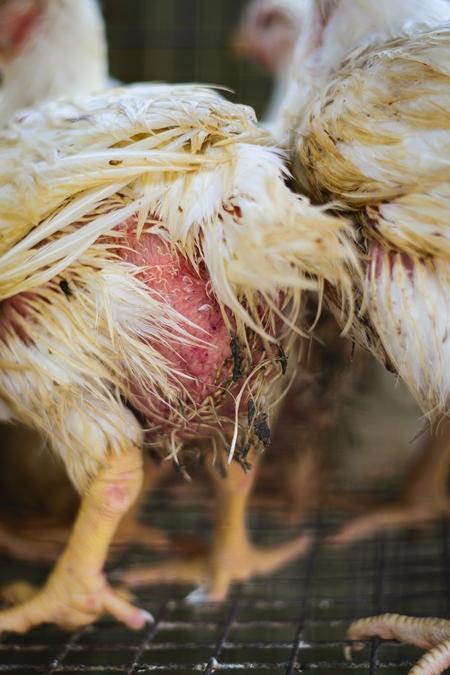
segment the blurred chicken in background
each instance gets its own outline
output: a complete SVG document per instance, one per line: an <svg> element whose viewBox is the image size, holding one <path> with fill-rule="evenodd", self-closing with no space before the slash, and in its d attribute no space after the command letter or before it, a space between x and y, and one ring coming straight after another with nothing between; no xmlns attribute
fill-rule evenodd
<svg viewBox="0 0 450 675"><path fill-rule="evenodd" d="M96 0L82 0L76 3L69 0L3 0L0 4L0 71L2 78L2 88L0 92L0 122L8 121L17 110L69 95L76 96L100 91L108 85L107 49L102 16Z"/></svg>
<svg viewBox="0 0 450 675"><path fill-rule="evenodd" d="M307 5L310 0L252 0L245 7L238 27L231 41L232 50L236 57L240 59L244 58L253 62L257 67L275 77L271 99L261 120L262 125L270 128L278 116L281 103L285 96L289 80L288 74L294 48L303 26Z"/></svg>

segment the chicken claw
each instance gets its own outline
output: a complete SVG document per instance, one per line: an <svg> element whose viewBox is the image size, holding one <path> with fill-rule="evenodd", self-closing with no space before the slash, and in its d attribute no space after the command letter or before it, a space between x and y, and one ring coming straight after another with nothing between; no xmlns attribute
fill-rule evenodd
<svg viewBox="0 0 450 675"><path fill-rule="evenodd" d="M205 585L207 589L203 595L206 600L219 602L225 599L231 583L244 581L252 577L267 574L279 568L306 551L309 547L311 540L310 534L303 534L288 541L266 549L254 547L249 541L245 526L245 514L248 498L254 481L256 457L252 460L253 470L247 474L237 462L232 462L227 468L227 477L222 477L215 467L208 467L216 493L216 512L212 546L210 551L205 554L185 559L175 560L152 566L140 566L120 573L119 580L132 587L142 584L159 582L190 581Z"/></svg>
<svg viewBox="0 0 450 675"><path fill-rule="evenodd" d="M409 675L438 675L450 666L450 621L443 619L429 617L425 618L415 618L397 614L385 614L377 616L359 620L351 624L347 633L347 639L354 640L366 639L375 636L385 639L393 639L420 647L429 650L422 656L409 672Z"/></svg>
<svg viewBox="0 0 450 675"><path fill-rule="evenodd" d="M343 545L367 537L380 530L391 530L403 527L413 527L432 522L440 518L450 518L450 500L447 495L447 483L450 465L450 425L447 424L436 436L431 437L425 447L417 465L412 472L405 488L397 504L381 507L357 518L344 525L338 532L328 538L327 543L334 545Z"/></svg>
<svg viewBox="0 0 450 675"><path fill-rule="evenodd" d="M77 580L77 583L68 584L68 578L54 574L45 587L23 603L5 611L0 614L0 630L5 630L23 633L35 626L45 623L53 623L66 630L73 630L79 627L93 622L103 614L108 613L132 629L139 629L151 618L148 613L138 609L122 598L121 594L112 589L107 583L104 575L100 574L88 579Z"/></svg>
<svg viewBox="0 0 450 675"><path fill-rule="evenodd" d="M271 573L307 551L311 542L310 534L304 534L269 548L253 547L247 538L238 545L239 538L237 534L235 546L229 542L219 547L214 547L205 555L171 561L151 566L137 566L120 573L120 580L131 587L159 582L194 582L205 587L205 591L202 595L206 601L219 602L224 600L232 583L245 581L255 576L261 576Z"/></svg>

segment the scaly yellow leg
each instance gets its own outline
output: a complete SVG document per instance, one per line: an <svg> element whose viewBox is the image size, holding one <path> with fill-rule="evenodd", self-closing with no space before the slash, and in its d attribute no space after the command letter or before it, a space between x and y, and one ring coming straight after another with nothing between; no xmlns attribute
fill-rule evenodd
<svg viewBox="0 0 450 675"><path fill-rule="evenodd" d="M378 636L384 639L393 639L418 646L425 649L429 649L409 671L409 675L439 675L450 666L450 621L436 618L416 618L395 614L385 614L356 621L350 626L347 635L347 639L354 640L368 639L373 636Z"/></svg>
<svg viewBox="0 0 450 675"><path fill-rule="evenodd" d="M344 545L356 540L370 536L376 531L397 529L403 527L412 527L429 523L440 518L450 518L450 500L447 493L447 487L450 465L450 424L447 424L442 430L430 438L416 466L410 476L398 503L379 508L352 520L344 525L338 532L328 538L328 543L335 545Z"/></svg>
<svg viewBox="0 0 450 675"><path fill-rule="evenodd" d="M250 460L253 466L252 471L247 474L237 462L232 462L226 469L227 473L226 477L222 477L214 466L208 467L215 493L215 520L211 550L207 554L188 559L173 560L159 565L137 567L123 572L120 577L123 582L134 587L142 584L159 582L186 581L207 584L208 589L204 595L204 600L219 601L225 599L231 583L244 581L252 577L267 574L279 568L306 551L310 543L310 537L305 534L269 548L257 548L250 543L245 524L245 518L248 499L255 479L258 456L255 452Z"/></svg>
<svg viewBox="0 0 450 675"><path fill-rule="evenodd" d="M104 613L108 613L131 628L139 629L148 620L148 614L131 605L121 594L110 587L103 572L103 565L107 555L109 545L120 521L138 496L142 480L142 458L140 449L131 445L118 457L111 458L109 465L99 471L86 490L83 496L80 511L67 546L56 565L44 587L24 603L0 613L0 630L23 632L34 626L48 622L54 623L63 628L71 630L92 622Z"/></svg>

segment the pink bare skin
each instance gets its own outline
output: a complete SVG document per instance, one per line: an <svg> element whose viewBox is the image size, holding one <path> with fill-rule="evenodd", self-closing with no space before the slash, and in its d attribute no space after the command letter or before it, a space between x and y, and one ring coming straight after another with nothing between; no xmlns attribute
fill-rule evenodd
<svg viewBox="0 0 450 675"><path fill-rule="evenodd" d="M125 223L129 248L121 248L117 251L123 259L137 266L147 268L137 275L146 285L163 298L165 302L182 315L194 322L195 326L189 326L189 332L194 339L203 341L204 345L177 343L175 347L168 344L158 344L158 349L163 357L167 358L176 370L194 377L189 386L189 394L197 403L201 403L206 397L218 391L216 380L226 376L225 370L221 371L223 363L231 358L230 334L225 324L218 302L208 291L208 277L205 269L200 268L200 276L193 270L188 261L172 252L169 247L158 235L143 232L139 240L135 240L136 220L132 218ZM145 395L136 392L138 397L132 402L138 410L145 415L149 413L145 400Z"/></svg>

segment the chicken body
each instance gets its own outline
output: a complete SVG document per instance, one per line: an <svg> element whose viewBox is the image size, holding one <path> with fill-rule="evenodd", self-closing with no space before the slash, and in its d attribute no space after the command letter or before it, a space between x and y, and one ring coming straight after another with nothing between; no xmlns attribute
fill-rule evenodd
<svg viewBox="0 0 450 675"><path fill-rule="evenodd" d="M304 20L303 28L295 48L288 90L277 122L274 128L275 135L286 143L291 134L299 131L312 101L340 68L344 61L353 50L355 54L371 46L383 45L390 39L412 35L450 19L450 7L446 0L414 0L410 2L406 0L382 0L376 3L371 0L313 0L306 7L307 11ZM298 4L304 6L303 0L298 0Z"/></svg>
<svg viewBox="0 0 450 675"><path fill-rule="evenodd" d="M350 362L348 345L342 344L337 327L334 334L325 323L326 331L319 327L321 347L315 344L313 350L308 350L308 360L314 350L314 357L309 365L309 381L305 388L302 383L308 370L302 367L289 397L283 404L281 428L277 427L276 446L281 443L287 454L289 466L283 492L291 494L292 509L302 516L312 502L319 503L327 500L323 464L329 467L339 455L339 472L354 478L360 490L362 481L374 482L373 470L389 482L398 471L393 470L393 464L401 464L404 446L411 457L410 441L420 430L414 415L420 417L420 410L414 409L407 391L399 386L394 392L392 379L387 383L381 368L360 350L355 361ZM265 123L270 128L277 118L288 87L292 79L292 63L296 43L308 39L313 25L312 16L315 4L305 0L252 0L244 10L235 39L237 55L245 56L276 76L276 86ZM406 494L400 498L401 506L388 507L370 513L344 527L333 540L342 543L359 536L365 536L377 527L397 527L400 522L413 523L443 512L437 505L442 497L442 490L432 491L424 501L425 491L415 490L415 478L407 483ZM351 21L355 30L342 32L348 45L353 40L367 40L367 30L372 41L386 19L386 7L377 8L375 16L365 16L360 6L350 7L347 2L336 19L340 30ZM378 407L377 394L383 399L394 421L400 410L408 410L409 432L406 424L398 424L398 429L390 428L390 436L386 433L375 441L376 431L367 425L367 414L375 421ZM347 458L343 459L346 443L324 461L327 431L334 430L333 442L335 446L338 420L344 415L348 427L347 438L356 427L360 435L358 452L352 453L347 446ZM324 388L326 393L317 391L311 380L315 372L330 374L330 369L338 374L335 380L331 377ZM379 385L360 402L361 387L369 372L372 383L374 376ZM400 8L395 6L394 31L404 30L409 19L402 16ZM377 447L377 443L384 446L386 442L392 453L388 470L384 453ZM438 7L427 17L425 6L424 16L429 20L438 15ZM364 415L364 424L352 410L352 406ZM297 78L303 73L302 66L296 61ZM326 40L329 45L334 35L328 34ZM298 462L298 470L293 469L292 461ZM406 399L401 407L399 396ZM345 429L341 422L340 437ZM312 58L309 67L313 68Z"/></svg>
<svg viewBox="0 0 450 675"><path fill-rule="evenodd" d="M447 112L450 89L449 46L449 24L432 25L449 18L450 8L440 2L416 3L392 3L392 25L383 32L379 4L367 2L316 2L315 42L311 42L307 74L298 90L304 98L295 112L292 98L286 104L284 122L295 148L296 176L317 201L339 200L361 231L360 245L366 260L366 280L363 288L355 284L355 296L361 298L362 313L355 314L353 333L357 340L403 380L430 421L435 422L448 415L450 365L448 339L449 320L448 301L449 272L447 215L449 204L450 117ZM448 647L443 645L418 663L417 672L440 672L449 662ZM339 27L363 11L360 40L355 44L340 40ZM394 634L369 621L350 629L351 637L370 635L372 628L380 635ZM438 469L448 462L448 445L437 440L430 452ZM436 630L433 639L421 640L415 623L409 637L417 644L431 646L440 642L443 636ZM337 65L342 61L343 47L353 47L341 69L335 72L330 57ZM399 619L398 639L405 639L405 623ZM315 97L316 84L310 74L316 73L320 92ZM448 514L448 500L438 508ZM385 19L390 13L386 3Z"/></svg>
<svg viewBox="0 0 450 675"><path fill-rule="evenodd" d="M244 459L249 448L267 443L271 409L279 395L285 352L295 351L296 336L288 326L298 324L301 290L320 287L324 280L348 290L347 269L356 264L345 222L332 218L290 192L283 182L284 167L267 134L256 127L248 109L228 103L207 90L158 86L113 91L77 104L52 104L13 123L2 135L1 271L0 276L2 327L0 335L1 395L14 418L49 433L83 499L71 540L43 590L24 605L0 614L0 628L22 630L46 620L65 626L83 625L106 610L131 627L141 626L145 617L108 586L101 572L108 545L120 519L135 499L140 483L142 429L129 407L141 413L147 438L175 459L185 444L201 437L212 453L227 453Z"/></svg>

